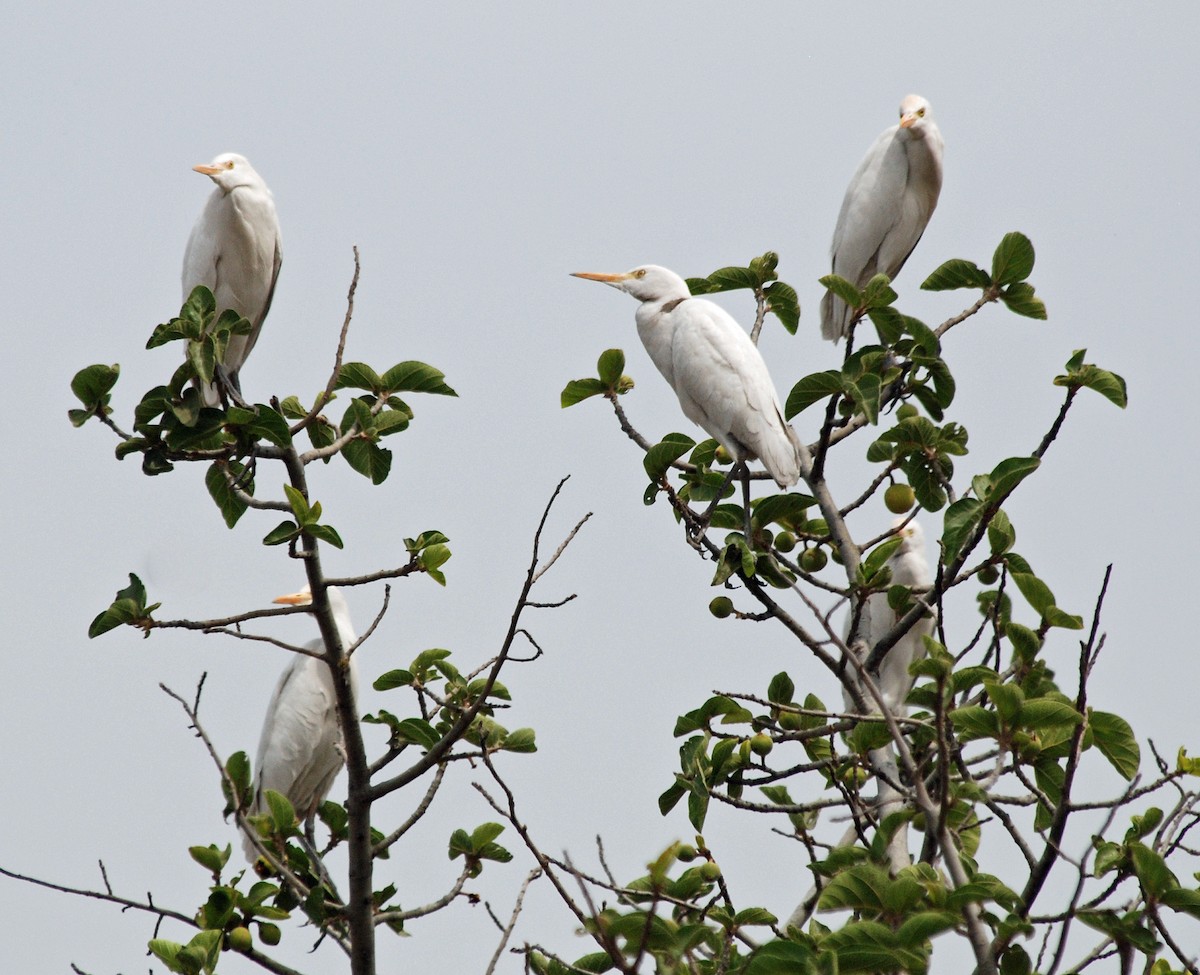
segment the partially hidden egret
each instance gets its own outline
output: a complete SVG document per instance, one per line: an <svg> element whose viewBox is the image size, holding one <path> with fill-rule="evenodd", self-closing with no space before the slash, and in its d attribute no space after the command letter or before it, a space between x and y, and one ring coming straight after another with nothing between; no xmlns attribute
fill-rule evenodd
<svg viewBox="0 0 1200 975"><path fill-rule="evenodd" d="M216 156L211 163L193 166L194 170L210 177L216 185L194 227L187 243L182 270L182 289L185 300L197 285L207 286L215 296L217 313L232 308L252 324L250 334L231 336L219 368L234 392L240 396L238 373L255 344L270 307L281 263L281 238L273 196L263 179L243 156L231 152ZM200 389L206 406L218 406L221 398L215 383Z"/></svg>
<svg viewBox="0 0 1200 975"><path fill-rule="evenodd" d="M924 657L926 652L923 637L932 634L935 620L932 616L923 616L891 648L880 663L876 683L888 711L899 718L908 714L905 702L914 681L908 666ZM915 520L899 527L901 544L886 562L891 572L890 584L916 588L926 588L932 585L931 571L925 555L923 530ZM877 810L880 822L903 805L903 794L899 788L900 774L893 746L887 745L870 752L869 759L878 783ZM865 619L861 632L868 652L895 627L901 615L888 605L887 593L875 593L868 597L869 628ZM893 874L910 863L906 828L900 826L894 834L888 850ZM879 713L878 705L857 677L857 671L847 662L847 678L855 684L870 712ZM843 688L846 711L858 711L849 688ZM845 626L848 640L853 620L853 611Z"/></svg>
<svg viewBox="0 0 1200 975"><path fill-rule="evenodd" d="M344 763L344 752L336 705L336 694L330 669L323 658L296 653L279 680L266 713L254 770L254 793L249 815L267 812L265 792L271 789L287 797L305 828L310 845L313 841L313 821L317 808L327 796ZM357 641L345 599L338 588L328 587L326 592L343 649L348 649ZM309 605L313 599L309 587L298 592L276 598L276 604ZM348 663L348 677L353 696L357 699L357 656L352 654ZM258 853L248 837L242 839L247 858L254 863ZM324 652L324 642L320 638L307 644L309 650Z"/></svg>
<svg viewBox="0 0 1200 975"><path fill-rule="evenodd" d="M845 193L831 245L832 271L860 289L876 274L882 273L894 279L919 241L938 202L942 182L944 142L927 101L919 95L907 95L900 105L900 122L881 133L858 166ZM828 290L821 303L822 337L836 342L849 333L853 310Z"/></svg>
<svg viewBox="0 0 1200 975"><path fill-rule="evenodd" d="M578 272L574 276L607 284L631 295L641 303L635 313L639 336L655 365L676 393L684 414L719 442L742 466L758 458L781 489L796 484L800 477L799 438L786 421L765 362L749 336L722 307L705 299L692 297L685 281L678 274L657 265L645 265L624 273L613 274Z"/></svg>

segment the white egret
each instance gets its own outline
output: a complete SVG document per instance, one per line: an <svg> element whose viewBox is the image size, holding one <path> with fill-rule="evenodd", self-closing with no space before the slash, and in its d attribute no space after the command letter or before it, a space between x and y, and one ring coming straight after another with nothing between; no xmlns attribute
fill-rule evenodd
<svg viewBox="0 0 1200 975"><path fill-rule="evenodd" d="M621 274L575 273L577 277L602 282L625 292L641 302L635 315L639 336L656 367L675 391L684 414L724 446L743 468L747 461L759 458L781 489L795 484L800 478L799 439L785 418L761 352L725 309L706 299L692 297L684 279L666 268L648 264Z"/></svg>
<svg viewBox="0 0 1200 975"><path fill-rule="evenodd" d="M331 670L323 658L296 653L279 680L266 713L254 769L254 795L248 815L266 812L265 791L270 789L288 797L304 826L311 845L315 811L327 796L345 761ZM328 587L326 591L338 635L345 650L357 640L345 600L338 588ZM313 596L307 586L299 592L274 599L277 604L310 605ZM348 676L352 693L357 698L357 656L350 656L348 664ZM247 858L253 863L258 857L250 838L242 838ZM324 643L320 638L309 643L306 648L323 653Z"/></svg>
<svg viewBox="0 0 1200 975"><path fill-rule="evenodd" d="M927 101L919 95L907 95L900 105L900 122L881 133L858 166L844 196L831 246L832 272L861 289L877 273L895 278L921 237L938 202L942 181L944 143ZM852 309L828 290L821 303L822 337L836 342L849 333Z"/></svg>
<svg viewBox="0 0 1200 975"><path fill-rule="evenodd" d="M217 156L211 163L193 166L194 170L210 177L216 185L191 233L184 256L181 285L185 299L197 285L207 286L215 296L217 313L231 308L251 322L251 333L230 337L220 369L232 390L240 396L238 373L256 342L271 303L281 263L281 238L273 197L264 180L241 154L228 153ZM200 389L206 406L218 406L221 400L215 383Z"/></svg>
<svg viewBox="0 0 1200 975"><path fill-rule="evenodd" d="M907 715L905 701L914 682L908 667L926 654L923 637L932 634L935 620L931 615L918 620L891 648L880 663L876 683L888 711L897 717ZM900 529L901 544L888 560L891 576L890 584L923 589L932 585L931 571L925 555L923 531L917 521L910 521ZM888 745L870 752L869 759L878 784L877 810L880 821L901 808L904 796L899 787L900 775L894 748ZM869 627L865 619L861 634L869 651L894 628L901 615L889 606L886 593L875 593L868 597ZM893 874L910 863L906 826L900 826L894 834L888 850ZM879 713L878 705L858 680L856 671L847 662L847 676L857 687L864 702L872 712ZM843 688L846 711L854 712L858 710L848 686ZM846 636L849 640L854 613L846 622Z"/></svg>

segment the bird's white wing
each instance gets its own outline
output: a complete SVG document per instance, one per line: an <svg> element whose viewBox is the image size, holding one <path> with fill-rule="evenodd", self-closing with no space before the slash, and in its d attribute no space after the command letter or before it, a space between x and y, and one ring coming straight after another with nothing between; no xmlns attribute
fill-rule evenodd
<svg viewBox="0 0 1200 975"><path fill-rule="evenodd" d="M797 482L799 474L795 432L784 421L775 388L761 354L746 333L722 307L703 299L688 299L668 314L677 317L672 346L674 385L684 412L737 457L759 458L775 480L783 486Z"/></svg>
<svg viewBox="0 0 1200 975"><path fill-rule="evenodd" d="M902 222L904 189L908 181L908 163L903 145L896 137L899 127L893 127L882 134L870 148L847 188L831 245L834 272L859 287L888 266L880 260L882 251L892 255L896 249L892 239ZM900 262L916 244L913 239Z"/></svg>
<svg viewBox="0 0 1200 975"><path fill-rule="evenodd" d="M299 655L282 674L268 710L259 746L256 771L255 810L261 811L265 789L272 789L288 797L302 819L325 797L343 763L332 679L324 660ZM315 640L310 649L320 649L322 644Z"/></svg>

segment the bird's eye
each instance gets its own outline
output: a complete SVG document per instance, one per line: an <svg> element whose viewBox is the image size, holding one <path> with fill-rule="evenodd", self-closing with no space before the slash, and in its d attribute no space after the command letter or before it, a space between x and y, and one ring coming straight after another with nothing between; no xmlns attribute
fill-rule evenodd
<svg viewBox="0 0 1200 975"><path fill-rule="evenodd" d="M235 164L233 160L228 160L225 164L225 168L229 170L233 169Z"/></svg>
<svg viewBox="0 0 1200 975"><path fill-rule="evenodd" d="M927 113L926 112L925 108L920 108L917 112L918 117L923 117Z"/></svg>
<svg viewBox="0 0 1200 975"><path fill-rule="evenodd" d="M646 269L642 268L638 269L634 272L634 277L639 278L644 278L646 274Z"/></svg>

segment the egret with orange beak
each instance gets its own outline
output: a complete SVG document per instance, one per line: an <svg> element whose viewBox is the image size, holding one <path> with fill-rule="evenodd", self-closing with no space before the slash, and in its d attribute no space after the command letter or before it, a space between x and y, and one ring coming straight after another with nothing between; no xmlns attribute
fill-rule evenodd
<svg viewBox="0 0 1200 975"><path fill-rule="evenodd" d="M211 163L194 166L195 171L210 177L216 185L191 233L185 252L182 274L182 288L185 301L195 287L204 284L215 296L217 314L230 308L251 322L250 334L231 336L217 371L227 390L240 400L239 371L256 343L272 299L281 263L281 237L273 196L262 178L242 155L228 153L217 156ZM216 382L200 389L206 406L216 407L222 402Z"/></svg>
<svg viewBox="0 0 1200 975"><path fill-rule="evenodd" d="M909 95L901 102L899 123L882 132L858 166L845 193L831 245L832 272L860 289L879 272L894 279L919 241L938 202L942 181L944 143L927 101L919 95ZM849 334L853 310L828 290L821 303L822 336L835 342Z"/></svg>

